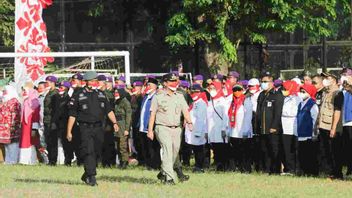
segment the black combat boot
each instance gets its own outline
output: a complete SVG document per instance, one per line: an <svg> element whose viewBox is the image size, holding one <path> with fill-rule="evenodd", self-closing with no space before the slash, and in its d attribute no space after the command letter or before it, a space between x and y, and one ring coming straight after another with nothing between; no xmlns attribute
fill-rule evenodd
<svg viewBox="0 0 352 198"><path fill-rule="evenodd" d="M177 176L180 182L188 181L190 177L188 176L190 175L185 175L182 170L182 168L176 168L175 171L177 174Z"/></svg>

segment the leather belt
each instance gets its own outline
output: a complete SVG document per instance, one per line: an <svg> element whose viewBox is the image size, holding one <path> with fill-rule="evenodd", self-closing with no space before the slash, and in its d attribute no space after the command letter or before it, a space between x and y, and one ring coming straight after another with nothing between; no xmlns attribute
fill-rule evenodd
<svg viewBox="0 0 352 198"><path fill-rule="evenodd" d="M162 126L174 129L181 127L179 126L169 126L165 125L155 124L158 126Z"/></svg>
<svg viewBox="0 0 352 198"><path fill-rule="evenodd" d="M79 122L80 127L81 126L85 126L91 128L97 127L101 127L102 126L102 122L92 122L94 123L88 122Z"/></svg>

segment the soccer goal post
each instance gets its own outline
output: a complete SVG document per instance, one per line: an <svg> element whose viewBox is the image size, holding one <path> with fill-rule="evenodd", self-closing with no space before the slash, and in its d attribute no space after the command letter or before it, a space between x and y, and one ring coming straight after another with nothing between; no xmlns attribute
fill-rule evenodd
<svg viewBox="0 0 352 198"><path fill-rule="evenodd" d="M37 53L0 53L0 58L23 58L38 57L69 58L87 58L89 59L88 63L89 67L85 69L70 69L71 72L79 72L77 71L83 72L89 70L96 70L97 72L101 72L105 73L111 71L116 75L117 71L110 70L104 69L97 69L96 66L98 57L123 57L124 67L124 72L126 80L126 84L131 84L130 61L130 53L127 51L91 51L89 52L59 52ZM14 67L15 69L14 71L15 81L16 83L21 79L16 79L17 74L16 67ZM60 70L67 70L70 68L62 68ZM51 74L55 74L55 71L51 73Z"/></svg>

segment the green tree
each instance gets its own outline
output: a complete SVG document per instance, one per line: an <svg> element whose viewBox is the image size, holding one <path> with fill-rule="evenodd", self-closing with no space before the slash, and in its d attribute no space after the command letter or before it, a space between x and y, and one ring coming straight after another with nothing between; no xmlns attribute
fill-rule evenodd
<svg viewBox="0 0 352 198"><path fill-rule="evenodd" d="M328 37L334 35L336 32L338 24L336 20L338 14L337 10L343 10L342 14L346 14L350 13L350 6L348 0L311 0L307 1L293 0L183 0L179 9L175 10L167 25L168 35L165 40L175 52L186 47L193 47L198 43L215 45L219 50L219 58L231 63L237 63L237 47L240 42L245 40L252 43L267 43L266 33L274 31L292 33L302 28L310 38L310 40L317 40L324 36Z"/></svg>
<svg viewBox="0 0 352 198"><path fill-rule="evenodd" d="M14 44L14 34L15 32L14 27L14 23L15 1L13 0L0 0L0 39L1 39L0 43L4 43L6 46L10 46Z"/></svg>

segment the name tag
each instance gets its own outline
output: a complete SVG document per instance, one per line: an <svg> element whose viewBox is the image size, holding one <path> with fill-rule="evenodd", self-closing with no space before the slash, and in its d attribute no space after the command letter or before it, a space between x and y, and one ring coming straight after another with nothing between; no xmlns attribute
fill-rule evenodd
<svg viewBox="0 0 352 198"><path fill-rule="evenodd" d="M268 102L267 105L267 107L272 107L272 102Z"/></svg>

